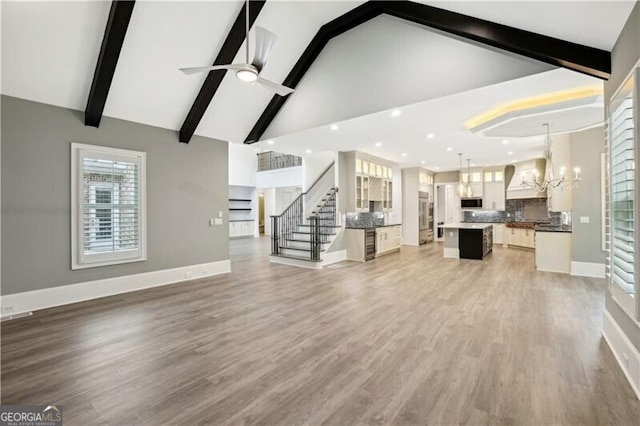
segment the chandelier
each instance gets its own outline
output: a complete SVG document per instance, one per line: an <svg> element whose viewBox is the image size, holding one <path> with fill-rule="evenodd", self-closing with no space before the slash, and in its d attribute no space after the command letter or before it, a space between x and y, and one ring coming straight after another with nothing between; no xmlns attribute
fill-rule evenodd
<svg viewBox="0 0 640 426"><path fill-rule="evenodd" d="M549 133L550 123L544 123L543 125L546 129L545 147L544 156L546 163L544 179L541 179L539 172L537 170L533 172L533 180L526 180L523 173L521 184L523 189L532 190L542 193L546 192L550 189L559 189L572 188L576 187L581 180L579 167L574 167L574 176L567 179L565 166L559 168L560 177L556 178L554 177L550 135Z"/></svg>
<svg viewBox="0 0 640 426"><path fill-rule="evenodd" d="M463 153L459 153L459 161L460 167L459 180L458 195L462 198L469 198L473 196L473 189L471 183L470 163L470 159L467 159L468 164L467 173L467 183L465 186L463 179L462 157Z"/></svg>

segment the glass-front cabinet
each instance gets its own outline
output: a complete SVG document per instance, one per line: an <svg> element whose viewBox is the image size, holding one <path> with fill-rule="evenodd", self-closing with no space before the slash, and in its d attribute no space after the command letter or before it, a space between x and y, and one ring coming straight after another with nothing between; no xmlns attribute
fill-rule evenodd
<svg viewBox="0 0 640 426"><path fill-rule="evenodd" d="M378 164L372 161L366 161L360 158L355 158L355 207L357 211L369 211L370 201L380 202L383 210L387 211L393 208L392 196L393 192L392 176L393 177L392 167L386 165Z"/></svg>

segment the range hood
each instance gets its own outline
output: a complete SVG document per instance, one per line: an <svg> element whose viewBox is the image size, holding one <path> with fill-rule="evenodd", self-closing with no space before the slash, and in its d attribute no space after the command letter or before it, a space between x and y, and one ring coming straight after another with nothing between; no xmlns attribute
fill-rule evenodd
<svg viewBox="0 0 640 426"><path fill-rule="evenodd" d="M544 192L538 192L532 189L523 188L522 180L529 181L535 180L536 172L539 180L544 179L545 173L546 161L543 157L539 159L531 160L524 162L514 164L515 169L510 181L507 182L506 199L546 198L547 194Z"/></svg>

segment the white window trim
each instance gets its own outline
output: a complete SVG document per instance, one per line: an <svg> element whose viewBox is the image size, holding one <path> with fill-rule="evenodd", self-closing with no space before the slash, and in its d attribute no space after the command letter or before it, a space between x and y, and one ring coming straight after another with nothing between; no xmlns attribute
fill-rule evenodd
<svg viewBox="0 0 640 426"><path fill-rule="evenodd" d="M636 271L635 294L626 293L620 286L613 282L611 275L609 278L609 290L614 301L637 323L640 321L640 297L636 297L640 289L640 286L637 281L640 276L640 271ZM616 98L631 77L635 78L634 89L634 140L636 156L640 151L640 142L639 138L640 128L640 61L638 61L627 75L611 97L611 99ZM640 190L640 175L636 173L634 191ZM640 235L640 222L635 220L634 225L636 236ZM640 240L636 239L634 243L636 250L640 247ZM610 228L610 232L613 232L613 218L611 218ZM609 263L613 262L613 254L611 246L611 250ZM638 211L637 203L634 207L634 213ZM609 109L606 114L610 116L611 112ZM611 206L609 205L609 214L611 214ZM638 254L636 253L636 260L638 260ZM611 150L610 144L608 149ZM610 186L609 191L612 191Z"/></svg>
<svg viewBox="0 0 640 426"><path fill-rule="evenodd" d="M76 143L71 143L71 269L73 270L136 262L147 261L146 199L146 156L145 152ZM121 156L129 158L138 157L140 162L139 173L139 221L140 249L134 252L140 252L138 256L132 257L130 252L123 251L115 255L111 254L108 259L100 260L100 256L93 255L93 260L89 261L83 259L82 249L84 241L82 241L82 199L79 195L81 191L82 180L81 176L82 168L80 161L83 151L97 152L107 157L115 158Z"/></svg>

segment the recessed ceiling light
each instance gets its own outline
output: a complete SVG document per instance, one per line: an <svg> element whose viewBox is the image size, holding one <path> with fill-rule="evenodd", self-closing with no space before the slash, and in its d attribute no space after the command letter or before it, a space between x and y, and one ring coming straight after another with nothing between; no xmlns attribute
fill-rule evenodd
<svg viewBox="0 0 640 426"><path fill-rule="evenodd" d="M514 153L513 151L510 151L506 154L511 155L515 154Z"/></svg>
<svg viewBox="0 0 640 426"><path fill-rule="evenodd" d="M453 149L452 147L449 147L445 150L450 151L454 150Z"/></svg>
<svg viewBox="0 0 640 426"><path fill-rule="evenodd" d="M506 140L502 140L502 144L508 144L509 142L509 141L505 139Z"/></svg>
<svg viewBox="0 0 640 426"><path fill-rule="evenodd" d="M394 117L400 116L403 113L399 110L393 110L391 114Z"/></svg>
<svg viewBox="0 0 640 426"><path fill-rule="evenodd" d="M383 146L382 145L382 143L380 142L378 142L374 145L377 147Z"/></svg>
<svg viewBox="0 0 640 426"><path fill-rule="evenodd" d="M512 159L511 162L514 163L517 161L516 159Z"/></svg>
<svg viewBox="0 0 640 426"><path fill-rule="evenodd" d="M435 170L439 170L441 168L437 166L436 165Z"/></svg>
<svg viewBox="0 0 640 426"><path fill-rule="evenodd" d="M425 161L423 160L419 163L424 164L425 164Z"/></svg>
<svg viewBox="0 0 640 426"><path fill-rule="evenodd" d="M269 145L273 145L274 143L274 141L272 140L268 140L267 143Z"/></svg>
<svg viewBox="0 0 640 426"><path fill-rule="evenodd" d="M402 153L401 155L402 157L406 157L408 155L406 153Z"/></svg>
<svg viewBox="0 0 640 426"><path fill-rule="evenodd" d="M335 130L334 131L339 129L339 126L336 124L332 124L330 127L331 130Z"/></svg>
<svg viewBox="0 0 640 426"><path fill-rule="evenodd" d="M312 153L313 152L309 149L307 149L306 152L308 154Z"/></svg>
<svg viewBox="0 0 640 426"><path fill-rule="evenodd" d="M433 139L435 137L434 133L428 133L427 136L428 139Z"/></svg>
<svg viewBox="0 0 640 426"><path fill-rule="evenodd" d="M470 165L473 167L477 166L476 165L476 163L471 163Z"/></svg>

